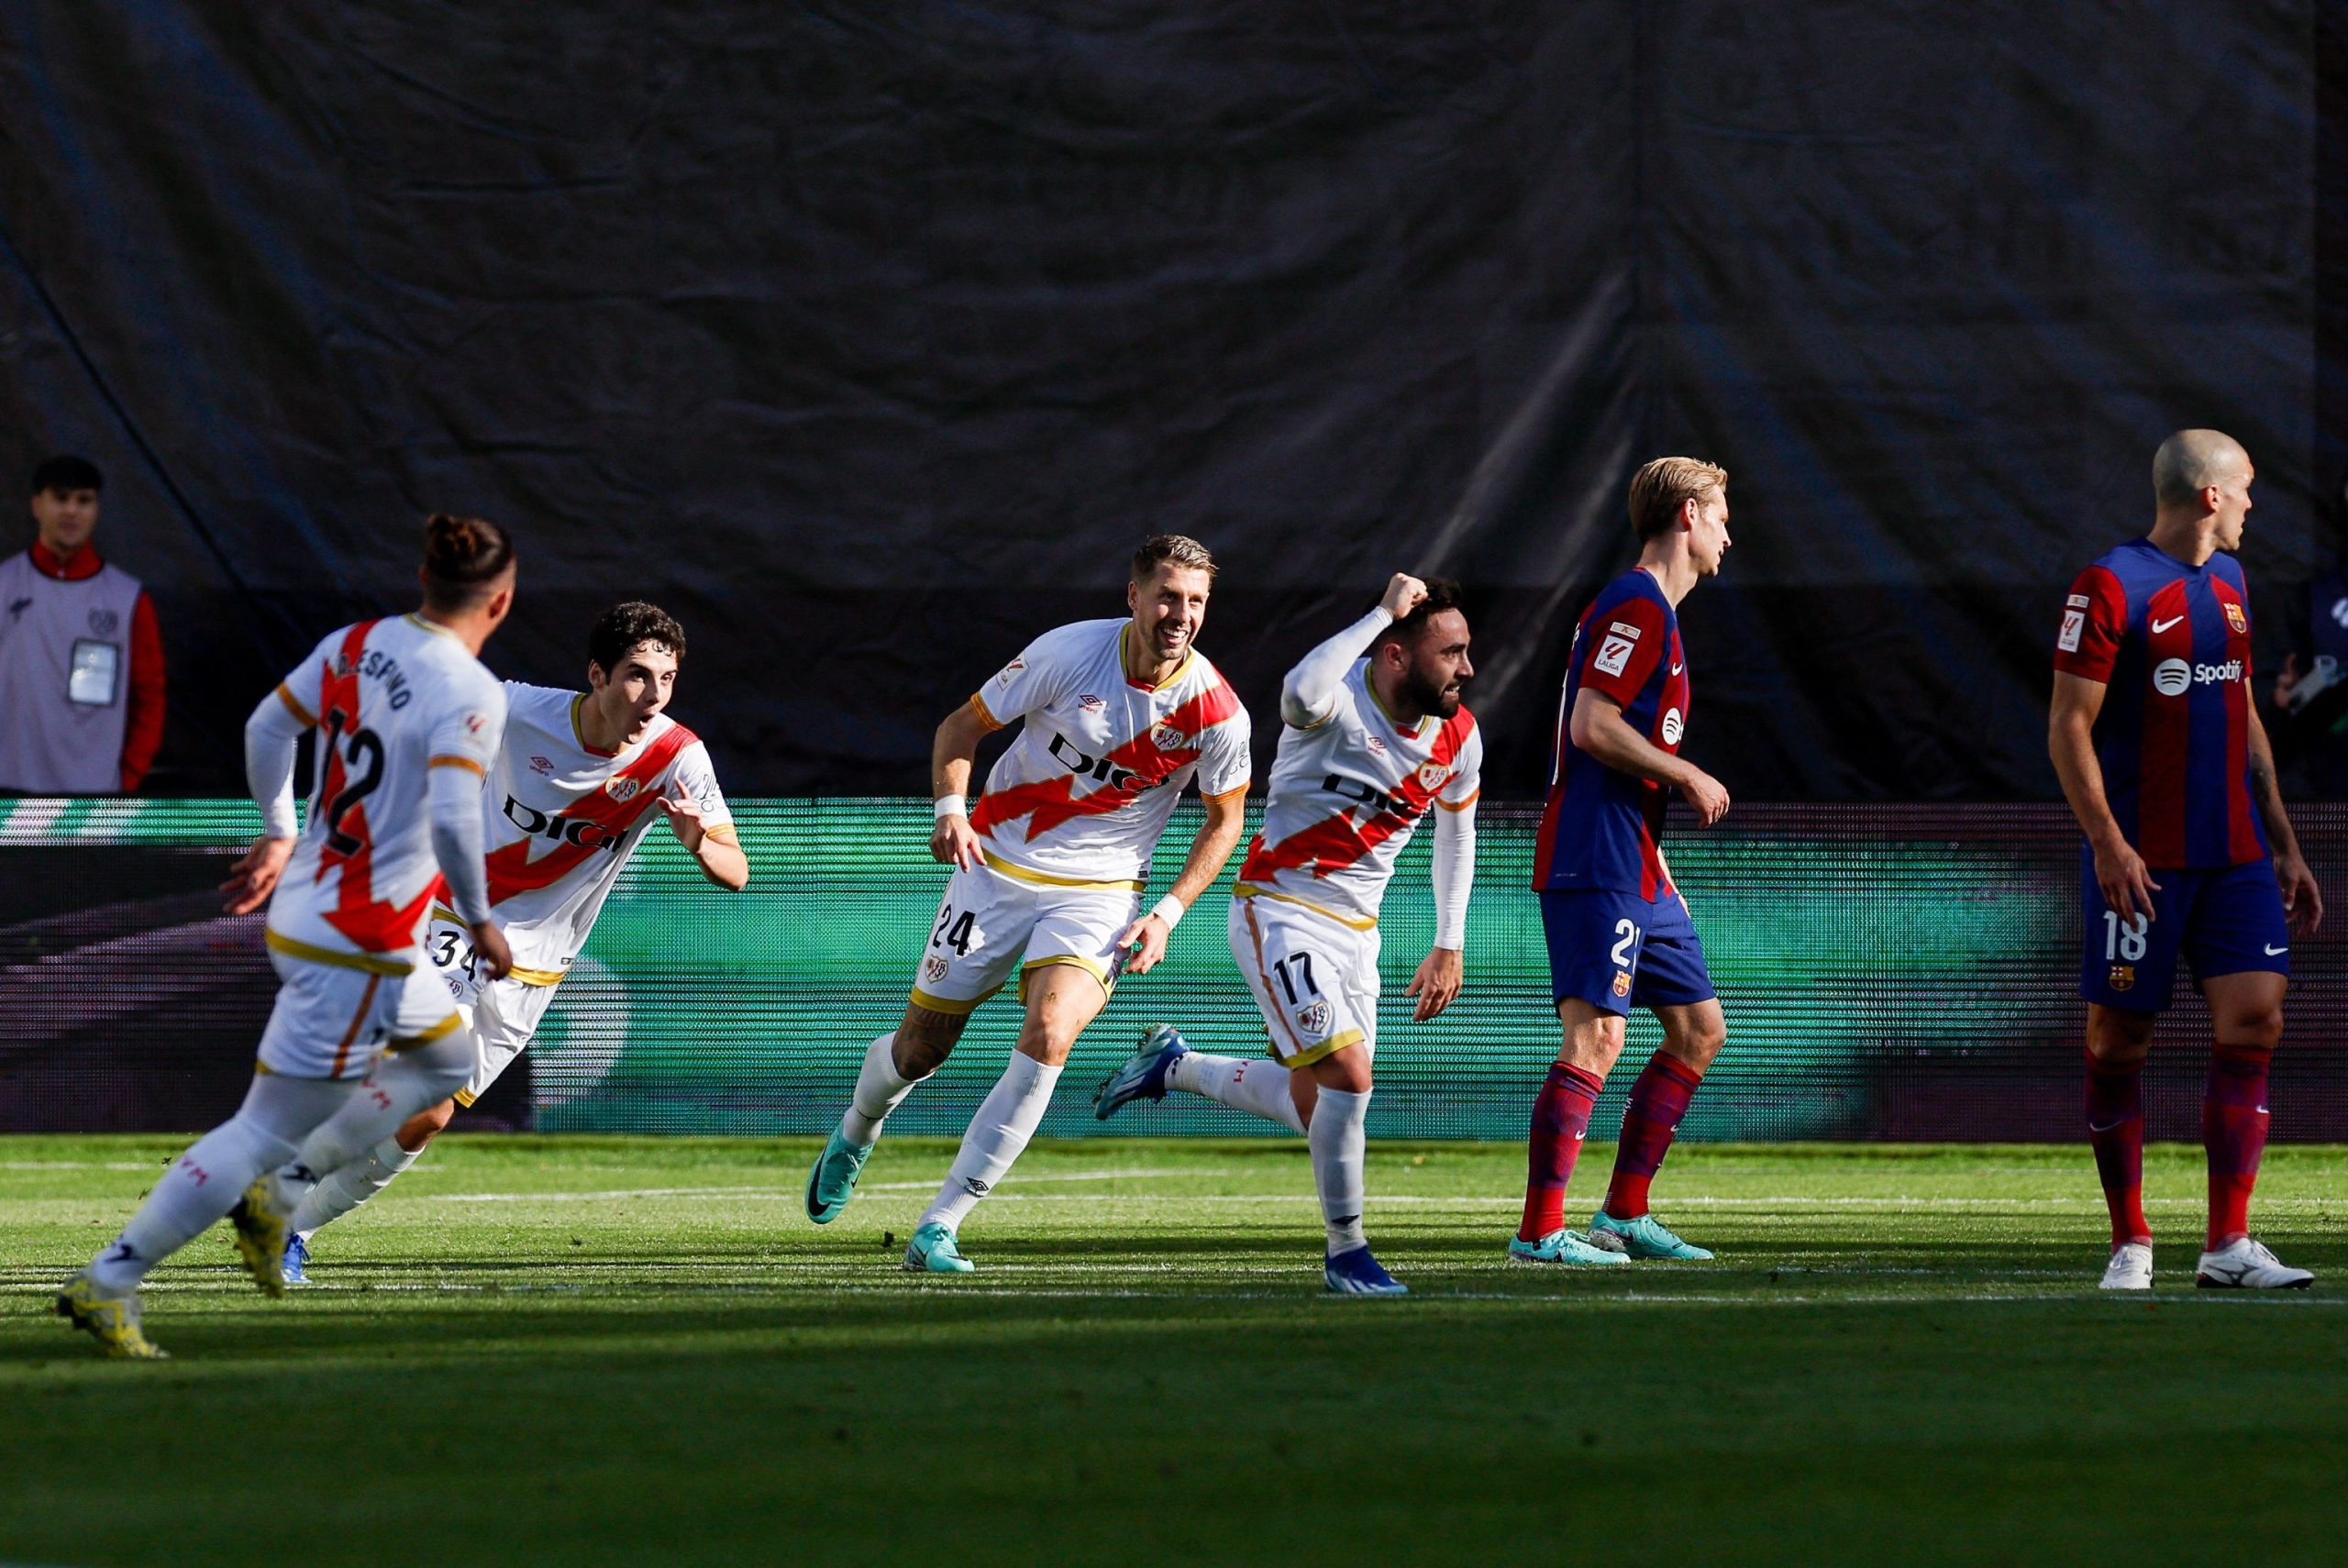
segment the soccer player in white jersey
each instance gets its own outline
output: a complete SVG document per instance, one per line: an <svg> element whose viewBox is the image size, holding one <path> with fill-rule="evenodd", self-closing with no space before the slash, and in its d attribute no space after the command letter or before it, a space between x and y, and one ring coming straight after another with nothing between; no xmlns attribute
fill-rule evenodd
<svg viewBox="0 0 2348 1568"><path fill-rule="evenodd" d="M1282 1123L1307 1135L1326 1231L1325 1286L1336 1294L1405 1295L1370 1253L1363 1233L1365 1126L1378 1025L1379 909L1400 852L1432 809L1437 817L1432 871L1437 914L1434 944L1407 988L1418 1022L1436 1017L1458 993L1474 860L1474 809L1480 789L1483 738L1459 695L1471 669L1468 627L1453 585L1396 574L1378 607L1307 655L1282 684L1282 732L1261 832L1248 848L1228 919L1232 951L1268 1027L1271 1063L1194 1052L1170 1026L1153 1028L1137 1055L1100 1086L1094 1110L1103 1120L1135 1099L1160 1099L1169 1088L1191 1092Z"/></svg>
<svg viewBox="0 0 2348 1568"><path fill-rule="evenodd" d="M501 978L484 977L465 923L447 908L434 908L426 949L450 993L470 1015L480 1055L466 1085L336 1172L326 1173L294 1215L283 1264L288 1282L305 1282L310 1234L369 1199L411 1165L461 1106L470 1107L527 1045L565 974L582 950L601 908L647 831L662 819L710 882L738 892L750 875L705 747L691 730L666 715L686 643L680 624L654 604L631 601L604 612L589 631L586 692L505 682L508 719L485 793L489 897L513 954L513 968Z"/></svg>
<svg viewBox="0 0 2348 1568"><path fill-rule="evenodd" d="M1124 971L1144 974L1159 961L1175 922L1220 873L1239 838L1249 774L1248 717L1230 686L1195 646L1216 568L1205 547L1182 536L1154 536L1136 550L1126 591L1128 617L1076 623L1041 635L939 725L933 749L934 857L955 867L922 957L903 1022L869 1047L850 1106L810 1174L805 1198L810 1220L827 1224L843 1211L889 1113L947 1059L973 1009L1015 977L1026 1017L1004 1073L976 1113L943 1187L913 1234L903 1266L936 1273L969 1272L957 1240L962 1220L1008 1171L1040 1123L1069 1050ZM1175 886L1145 912L1138 906L1156 847L1181 789L1195 778L1206 812ZM1024 719L1024 729L993 767L975 808L965 801L975 750L984 734Z"/></svg>
<svg viewBox="0 0 2348 1568"><path fill-rule="evenodd" d="M334 632L255 709L246 726L247 774L265 830L224 886L232 915L270 904L265 939L282 984L260 1045L257 1076L237 1114L196 1143L162 1176L124 1231L57 1297L56 1309L116 1357L161 1358L139 1327L138 1287L148 1271L227 1215L233 1220L238 1253L264 1292L279 1296L286 1221L319 1171L338 1166L466 1081L475 1047L442 982L418 958L427 909L443 878L488 974L504 974L512 956L490 913L479 790L504 724L505 695L477 656L515 599L515 551L503 530L483 520L436 515L427 521L422 611ZM293 787L297 740L317 731L318 784L298 836Z"/></svg>

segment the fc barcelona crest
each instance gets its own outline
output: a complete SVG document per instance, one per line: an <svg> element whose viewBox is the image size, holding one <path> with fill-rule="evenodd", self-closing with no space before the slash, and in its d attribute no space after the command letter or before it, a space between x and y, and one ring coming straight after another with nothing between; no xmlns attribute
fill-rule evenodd
<svg viewBox="0 0 2348 1568"><path fill-rule="evenodd" d="M1300 1032L1317 1038L1327 1033L1332 1021L1332 1010L1326 999L1320 999L1296 1011L1295 1017Z"/></svg>
<svg viewBox="0 0 2348 1568"><path fill-rule="evenodd" d="M1618 971L1612 984L1613 994L1619 999L1629 997L1632 986L1632 976L1626 971Z"/></svg>
<svg viewBox="0 0 2348 1568"><path fill-rule="evenodd" d="M2113 964L2110 969L2108 978L2109 988L2116 992L2124 992L2132 988L2135 978L2135 966L2124 964Z"/></svg>
<svg viewBox="0 0 2348 1568"><path fill-rule="evenodd" d="M2248 635L2247 617L2241 604L2230 601L2223 603L2223 608L2230 629L2236 635Z"/></svg>

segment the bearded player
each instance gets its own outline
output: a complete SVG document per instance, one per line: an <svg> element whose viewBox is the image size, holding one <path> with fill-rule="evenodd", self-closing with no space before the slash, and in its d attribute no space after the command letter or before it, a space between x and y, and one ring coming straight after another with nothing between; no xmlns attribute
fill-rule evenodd
<svg viewBox="0 0 2348 1568"><path fill-rule="evenodd" d="M1310 653L1283 681L1282 732L1261 832L1244 861L1228 921L1232 951L1268 1027L1271 1063L1194 1052L1170 1026L1156 1027L1135 1056L1100 1087L1094 1108L1103 1121L1124 1104L1180 1088L1273 1120L1307 1135L1326 1232L1324 1283L1332 1293L1384 1296L1408 1293L1373 1257L1363 1233L1365 1126L1378 1025L1379 909L1400 853L1432 810L1437 817L1432 871L1436 911L1435 943L1407 988L1418 1022L1438 1015L1460 991L1483 743L1474 717L1460 702L1460 684L1472 676L1468 628L1453 586L1396 574L1378 607Z"/></svg>
<svg viewBox="0 0 2348 1568"><path fill-rule="evenodd" d="M512 957L491 915L482 855L480 787L504 723L505 695L477 656L513 604L515 553L504 531L487 521L437 515L427 521L421 612L355 624L331 634L255 709L245 728L248 782L263 812L264 832L224 886L232 915L268 906L266 942L282 983L259 1049L258 1074L237 1114L199 1141L165 1172L122 1233L61 1290L55 1309L116 1357L161 1358L141 1331L138 1290L146 1273L227 1215L242 1261L267 1295L280 1296L287 1220L320 1171L338 1167L465 1081L475 1046L446 989L418 957L428 906L443 878L487 974L504 974ZM293 786L298 739L315 730L320 763L306 825L297 832Z"/></svg>
<svg viewBox="0 0 2348 1568"><path fill-rule="evenodd" d="M631 601L606 611L589 631L585 692L505 682L508 719L486 790L489 898L513 951L514 967L501 978L484 975L468 929L450 909L435 908L425 948L450 994L471 1012L479 1056L467 1083L346 1165L323 1176L295 1213L284 1261L285 1279L305 1281L310 1235L378 1193L415 1161L460 1106L469 1108L526 1047L562 979L584 947L603 905L651 825L663 820L709 882L733 891L746 888L750 874L705 747L692 731L666 715L686 645L680 624L654 604Z"/></svg>
<svg viewBox="0 0 2348 1568"><path fill-rule="evenodd" d="M2206 1239L2195 1275L2202 1287L2304 1288L2313 1275L2284 1264L2249 1234L2248 1209L2266 1138L2268 1063L2281 1037L2292 932L2313 933L2322 917L2321 899L2279 795L2271 749L2251 691L2252 628L2243 574L2237 561L2254 473L2246 451L2212 429L2173 433L2154 458L2156 516L2149 535L2110 550L2073 582L2057 640L2049 751L2087 841L2082 856L2088 1132L2113 1228L2102 1289L2152 1288L2152 1239L2142 1204L2143 1132L2140 1077L2158 1014L2168 1007L2181 955L2207 1000L2215 1036L2202 1106L2209 1203Z"/></svg>
<svg viewBox="0 0 2348 1568"><path fill-rule="evenodd" d="M1629 514L1642 550L1637 564L1601 591L1578 623L1560 709L1553 776L1536 847L1535 875L1564 1043L1534 1108L1527 1194L1521 1228L1507 1248L1512 1261L1542 1264L1613 1264L1642 1258L1703 1260L1713 1253L1678 1239L1648 1211L1648 1189L1701 1077L1725 1040L1725 1026L1697 933L1657 843L1669 794L1677 789L1708 827L1725 815L1730 797L1715 778L1678 756L1690 710L1690 688L1676 609L1697 582L1718 574L1730 544L1725 470L1697 459L1664 457L1644 465L1630 483ZM1627 1013L1634 1006L1649 1008L1663 1026L1664 1043L1641 1073L1629 1098L1610 1189L1585 1238L1563 1226L1564 1196L1596 1100L1624 1045Z"/></svg>
<svg viewBox="0 0 2348 1568"><path fill-rule="evenodd" d="M1216 569L1205 547L1178 535L1146 539L1132 559L1125 618L1076 623L1041 635L939 725L933 750L934 857L954 867L901 1025L869 1046L851 1104L809 1175L805 1202L810 1220L829 1224L844 1210L889 1113L947 1058L974 1008L1015 977L1025 1018L1006 1069L974 1117L942 1188L914 1232L903 1266L937 1274L971 1271L957 1240L963 1219L1008 1171L1040 1123L1073 1041L1102 1008L1122 970L1143 975L1159 962L1174 923L1219 875L1239 838L1249 774L1248 717L1229 685L1195 646ZM1144 912L1138 908L1156 847L1183 786L1196 778L1206 815L1173 889ZM974 753L982 735L1022 719L1025 726L992 769L975 808L965 801Z"/></svg>

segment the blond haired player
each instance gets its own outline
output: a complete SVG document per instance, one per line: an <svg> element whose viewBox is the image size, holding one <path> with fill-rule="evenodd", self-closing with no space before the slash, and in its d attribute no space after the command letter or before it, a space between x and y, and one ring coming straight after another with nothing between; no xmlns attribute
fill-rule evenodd
<svg viewBox="0 0 2348 1568"><path fill-rule="evenodd" d="M490 974L504 973L511 955L491 916L482 847L481 784L504 724L505 696L477 654L509 610L515 594L514 548L501 529L482 520L436 515L427 522L422 611L334 632L256 708L245 729L248 781L264 813L264 832L226 885L232 914L269 905L266 942L282 984L260 1043L256 1077L237 1114L196 1143L162 1176L123 1232L59 1294L55 1309L116 1356L161 1357L140 1330L138 1290L146 1273L225 1216L232 1217L241 1259L266 1294L279 1296L286 1220L319 1171L337 1167L464 1082L474 1043L439 980L417 959L427 908L443 878ZM297 741L317 731L318 786L298 839L293 787Z"/></svg>
<svg viewBox="0 0 2348 1568"><path fill-rule="evenodd" d="M505 682L508 719L486 789L489 896L513 952L513 968L501 978L485 975L467 928L449 909L434 909L426 949L449 992L471 1014L479 1055L469 1080L450 1098L417 1114L395 1133L319 1181L294 1216L283 1269L289 1282L305 1278L309 1235L370 1198L412 1164L460 1105L469 1107L529 1043L559 982L584 946L600 910L646 833L662 818L710 882L738 892L750 876L706 749L692 732L666 714L686 644L681 626L656 605L631 601L606 611L589 631L586 692Z"/></svg>
<svg viewBox="0 0 2348 1568"><path fill-rule="evenodd" d="M1459 992L1483 743L1474 717L1460 702L1461 683L1472 677L1468 628L1452 585L1396 574L1377 608L1309 653L1282 683L1282 736L1270 780L1263 830L1248 848L1228 920L1232 951L1268 1027L1271 1063L1194 1052L1172 1027L1157 1026L1135 1055L1100 1087L1094 1108L1102 1120L1134 1099L1161 1099L1169 1088L1199 1094L1306 1132L1326 1228L1324 1284L1335 1294L1389 1296L1407 1293L1372 1256L1363 1233L1365 1127L1378 1026L1379 908L1401 851L1432 811L1437 820L1432 872L1436 908L1435 942L1407 988L1420 1022L1438 1015Z"/></svg>
<svg viewBox="0 0 2348 1568"><path fill-rule="evenodd" d="M805 1205L811 1220L827 1224L844 1210L888 1114L948 1056L973 1008L1016 977L1026 1017L1004 1073L975 1115L944 1185L913 1235L903 1266L939 1274L969 1272L957 1242L960 1221L1010 1168L1036 1129L1075 1038L1101 1010L1122 969L1144 974L1159 961L1174 922L1219 874L1239 838L1249 773L1248 717L1230 686L1195 646L1216 568L1205 547L1183 536L1156 536L1135 551L1126 591L1128 617L1068 624L1038 637L939 726L933 752L934 856L955 867L920 964L903 1021L869 1047L851 1104L809 1176ZM1155 849L1182 787L1196 778L1206 815L1172 890L1144 913L1138 906ZM964 800L977 745L984 734L1024 719L1025 727L990 772L987 793L971 808Z"/></svg>

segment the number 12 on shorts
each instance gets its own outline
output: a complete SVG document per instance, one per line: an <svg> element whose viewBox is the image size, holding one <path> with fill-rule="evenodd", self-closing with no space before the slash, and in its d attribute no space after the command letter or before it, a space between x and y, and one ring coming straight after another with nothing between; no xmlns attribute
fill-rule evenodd
<svg viewBox="0 0 2348 1568"><path fill-rule="evenodd" d="M2143 959L2147 948L2148 917L2141 914L2124 922L2115 911L2105 911L2104 915L2107 935L2105 958L2109 961L2120 960L2132 962Z"/></svg>

